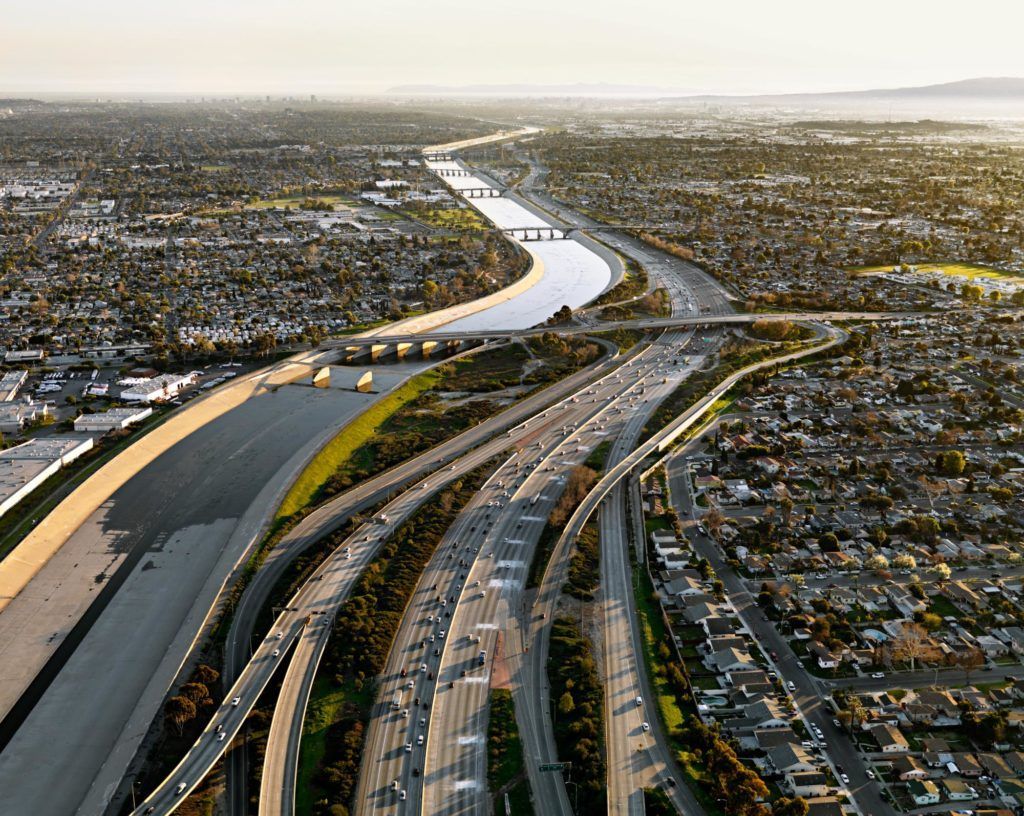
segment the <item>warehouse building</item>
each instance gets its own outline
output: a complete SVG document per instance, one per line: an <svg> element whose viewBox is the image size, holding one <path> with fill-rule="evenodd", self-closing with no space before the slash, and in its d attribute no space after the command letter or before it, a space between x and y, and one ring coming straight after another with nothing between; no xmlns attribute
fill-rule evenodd
<svg viewBox="0 0 1024 816"><path fill-rule="evenodd" d="M4 515L60 469L91 449L95 443L92 438L47 437L33 440L0 452L0 516Z"/></svg>
<svg viewBox="0 0 1024 816"><path fill-rule="evenodd" d="M121 392L120 398L127 402L142 402L146 403L171 399L182 390L195 382L195 375L190 373L185 375L167 374L139 381Z"/></svg>
<svg viewBox="0 0 1024 816"><path fill-rule="evenodd" d="M26 426L49 417L49 409L45 403L28 400L17 402L0 402L0 433L9 434L17 434L24 430Z"/></svg>
<svg viewBox="0 0 1024 816"><path fill-rule="evenodd" d="M154 409L147 407L127 407L123 408L113 408L102 413L84 414L74 420L74 431L96 433L105 433L124 429L143 420L152 415Z"/></svg>
<svg viewBox="0 0 1024 816"><path fill-rule="evenodd" d="M27 371L23 370L15 370L4 373L0 378L0 402L10 402L14 400L27 379Z"/></svg>

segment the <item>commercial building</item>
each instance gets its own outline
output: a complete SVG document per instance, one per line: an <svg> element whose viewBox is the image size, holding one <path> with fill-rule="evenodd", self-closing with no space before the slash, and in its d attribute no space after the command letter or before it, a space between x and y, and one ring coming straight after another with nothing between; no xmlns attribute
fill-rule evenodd
<svg viewBox="0 0 1024 816"><path fill-rule="evenodd" d="M146 407L126 407L124 408L113 408L101 413L89 414L83 414L74 420L74 431L106 433L126 428L143 420L153 414L152 408Z"/></svg>
<svg viewBox="0 0 1024 816"><path fill-rule="evenodd" d="M11 350L6 352L5 357L5 362L9 364L36 363L41 363L45 355L43 350L39 349L30 349L28 350Z"/></svg>
<svg viewBox="0 0 1024 816"><path fill-rule="evenodd" d="M9 402L14 400L27 378L27 371L23 370L15 370L4 373L0 378L0 402Z"/></svg>
<svg viewBox="0 0 1024 816"><path fill-rule="evenodd" d="M49 415L49 410L46 404L27 399L20 402L0 402L0 433L11 434L18 434L28 425L39 420L43 419Z"/></svg>
<svg viewBox="0 0 1024 816"><path fill-rule="evenodd" d="M121 399L127 402L142 402L146 403L164 400L172 398L183 389L195 383L195 375L190 373L185 375L167 374L143 380L132 385L120 393Z"/></svg>
<svg viewBox="0 0 1024 816"><path fill-rule="evenodd" d="M94 442L92 438L49 437L31 440L23 444L0 452L0 517L9 511L62 467L93 448Z"/></svg>

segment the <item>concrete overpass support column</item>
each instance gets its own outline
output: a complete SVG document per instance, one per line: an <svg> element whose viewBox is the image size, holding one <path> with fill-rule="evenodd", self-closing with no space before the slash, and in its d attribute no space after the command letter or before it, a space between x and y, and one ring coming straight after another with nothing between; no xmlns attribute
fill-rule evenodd
<svg viewBox="0 0 1024 816"><path fill-rule="evenodd" d="M399 342L396 346L396 355L398 360L404 360L409 350L414 345L410 342Z"/></svg>
<svg viewBox="0 0 1024 816"><path fill-rule="evenodd" d="M388 346L387 344L373 344L370 348L370 358L372 362L377 362L383 353L387 350Z"/></svg>
<svg viewBox="0 0 1024 816"><path fill-rule="evenodd" d="M372 371L366 371L359 379L355 387L355 390L362 393L368 393L372 391L373 385L373 375Z"/></svg>
<svg viewBox="0 0 1024 816"><path fill-rule="evenodd" d="M315 373L312 379L312 386L320 388L327 388L330 384L330 366L325 366Z"/></svg>
<svg viewBox="0 0 1024 816"><path fill-rule="evenodd" d="M423 359L428 360L433 352L438 346L438 341L423 341L421 344L421 350Z"/></svg>

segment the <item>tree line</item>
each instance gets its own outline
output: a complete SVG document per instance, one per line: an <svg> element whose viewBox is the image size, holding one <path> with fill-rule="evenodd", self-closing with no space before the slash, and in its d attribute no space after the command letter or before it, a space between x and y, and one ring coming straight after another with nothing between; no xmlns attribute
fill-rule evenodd
<svg viewBox="0 0 1024 816"><path fill-rule="evenodd" d="M551 699L555 701L554 724L555 738L559 759L573 762L571 774L578 787L577 814L599 813L606 811L606 764L604 744L604 690L600 680L590 641L584 637L576 621L567 617L560 617L553 621L547 670L551 688Z"/></svg>

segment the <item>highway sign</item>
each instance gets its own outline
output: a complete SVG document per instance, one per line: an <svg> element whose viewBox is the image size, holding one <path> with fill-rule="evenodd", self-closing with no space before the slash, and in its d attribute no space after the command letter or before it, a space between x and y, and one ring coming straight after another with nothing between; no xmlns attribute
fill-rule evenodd
<svg viewBox="0 0 1024 816"><path fill-rule="evenodd" d="M572 766L572 762L557 762L553 763L539 764L539 771L544 772L570 770Z"/></svg>

